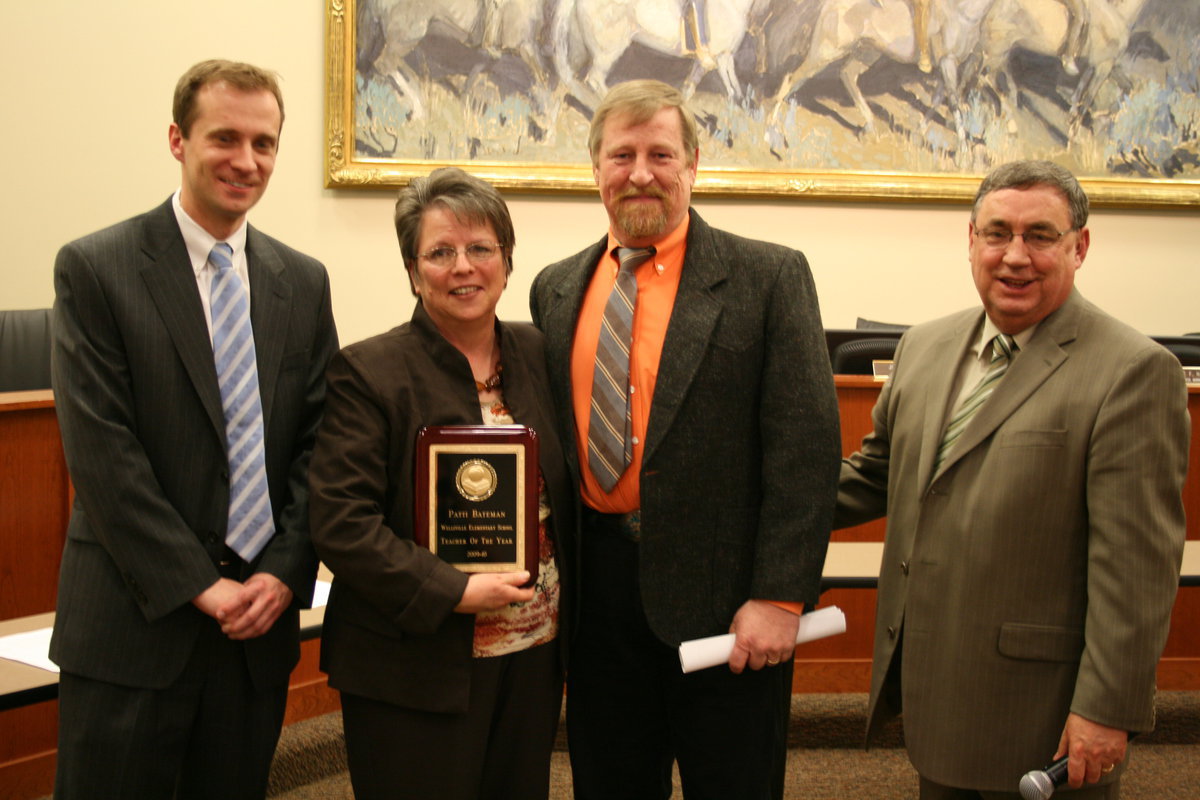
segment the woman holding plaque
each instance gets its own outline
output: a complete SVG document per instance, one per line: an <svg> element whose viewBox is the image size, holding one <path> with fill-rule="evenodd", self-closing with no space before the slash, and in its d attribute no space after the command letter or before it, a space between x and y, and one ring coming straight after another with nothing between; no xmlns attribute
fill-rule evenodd
<svg viewBox="0 0 1200 800"><path fill-rule="evenodd" d="M410 322L342 350L329 365L326 405L310 468L310 513L314 546L334 577L323 629L320 665L341 695L350 775L357 798L546 798L550 756L559 718L565 650L563 588L575 524L575 500L553 418L540 333L529 324L499 322L494 311L512 270L513 226L504 200L491 185L456 168L444 168L413 181L399 193L394 219L402 257L417 303ZM418 434L425 426L516 425L534 429L540 452L540 514L527 533L537 538L536 580L526 571L468 573L417 542L414 518L418 505L438 511L456 493L476 501L492 492L494 470L485 457L463 465L450 485L428 478L429 461L417 459ZM451 511L484 528L495 511ZM439 553L449 553L456 539L447 535Z"/></svg>

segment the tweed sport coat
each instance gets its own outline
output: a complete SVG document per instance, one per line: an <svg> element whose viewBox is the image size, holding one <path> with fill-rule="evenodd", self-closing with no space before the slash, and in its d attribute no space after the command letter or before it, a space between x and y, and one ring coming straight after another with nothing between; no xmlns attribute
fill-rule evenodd
<svg viewBox="0 0 1200 800"><path fill-rule="evenodd" d="M837 406L815 290L807 262L801 252L712 229L692 210L680 285L665 337L646 435L640 479L641 515L640 572L641 595L650 626L666 644L727 632L735 612L749 598L815 603L829 535L840 447ZM576 442L569 357L582 298L607 242L603 239L574 256L543 269L531 287L533 322L545 332L551 386L566 442ZM575 470L580 469L574 446L567 446Z"/></svg>

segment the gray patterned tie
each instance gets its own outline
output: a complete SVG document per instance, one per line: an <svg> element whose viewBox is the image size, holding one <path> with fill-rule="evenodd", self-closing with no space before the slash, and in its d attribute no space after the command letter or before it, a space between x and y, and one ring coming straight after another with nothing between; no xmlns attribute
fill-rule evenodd
<svg viewBox="0 0 1200 800"><path fill-rule="evenodd" d="M597 349L593 381L588 439L589 467L600 485L606 492L611 491L632 460L631 406L629 394L630 380L630 354L633 314L637 296L636 268L655 254L655 248L616 248L620 267L604 312Z"/></svg>
<svg viewBox="0 0 1200 800"><path fill-rule="evenodd" d="M254 341L249 312L248 296L241 279L232 267L232 247L219 241L210 252L209 261L217 270L210 289L214 357L226 425L230 496L226 544L247 562L252 561L275 532L265 466L263 417L259 389Z"/></svg>
<svg viewBox="0 0 1200 800"><path fill-rule="evenodd" d="M935 472L940 466L966 427L970 420L988 399L1010 364L1013 353L1018 349L1014 340L1009 335L1001 334L992 338L992 357L987 370L979 382L955 412L948 424L935 461Z"/></svg>

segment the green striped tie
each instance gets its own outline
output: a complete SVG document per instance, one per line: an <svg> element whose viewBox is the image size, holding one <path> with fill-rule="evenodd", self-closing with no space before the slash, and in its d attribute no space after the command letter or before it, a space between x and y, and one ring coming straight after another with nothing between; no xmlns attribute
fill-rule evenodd
<svg viewBox="0 0 1200 800"><path fill-rule="evenodd" d="M992 357L987 370L979 382L955 412L948 425L937 454L934 471L936 472L971 419L987 400L1011 363L1012 354L1019 348L1009 335L999 334L992 339Z"/></svg>

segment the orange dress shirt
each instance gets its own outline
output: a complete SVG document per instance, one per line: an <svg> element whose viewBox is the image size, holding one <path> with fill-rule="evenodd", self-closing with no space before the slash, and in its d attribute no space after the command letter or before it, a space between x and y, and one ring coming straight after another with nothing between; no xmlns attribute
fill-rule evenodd
<svg viewBox="0 0 1200 800"><path fill-rule="evenodd" d="M576 419L577 445L582 481L581 492L586 505L604 513L627 513L640 508L639 478L645 434L664 340L678 289L683 264L689 219L688 217L656 247L656 255L636 268L638 291L633 320L630 358L633 449L632 463L610 493L604 492L588 467L588 433L595 357L603 313L614 284L619 265L612 250L621 245L610 232L608 246L597 267L582 302L571 357L574 414Z"/></svg>

